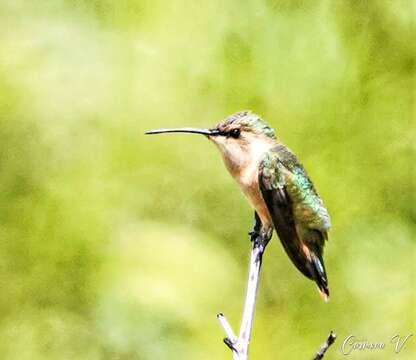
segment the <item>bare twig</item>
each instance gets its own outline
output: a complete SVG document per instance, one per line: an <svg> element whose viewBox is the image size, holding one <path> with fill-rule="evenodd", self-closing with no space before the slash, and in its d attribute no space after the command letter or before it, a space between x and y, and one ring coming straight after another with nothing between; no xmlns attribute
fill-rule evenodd
<svg viewBox="0 0 416 360"><path fill-rule="evenodd" d="M238 337L234 333L228 321L222 313L218 314L217 317L227 336L224 340L224 342L232 351L234 360L248 360L248 351L252 327L253 322L256 299L260 270L262 262L262 258L266 245L268 245L257 241L253 241L253 246L251 252L249 270L248 282L242 320Z"/></svg>
<svg viewBox="0 0 416 360"><path fill-rule="evenodd" d="M331 331L326 341L323 343L318 351L315 355L312 360L319 360L323 358L325 354L329 347L333 344L336 339L336 334L332 331Z"/></svg>
<svg viewBox="0 0 416 360"><path fill-rule="evenodd" d="M262 263L262 258L267 244L260 241L253 241L250 259L248 281L247 289L242 319L238 336L236 336L231 326L223 313L219 313L217 317L226 335L223 342L232 350L233 360L248 360L248 352L253 322L260 271ZM327 350L334 342L336 338L336 334L332 331L331 331L326 341L322 345L312 360L318 360L323 358Z"/></svg>

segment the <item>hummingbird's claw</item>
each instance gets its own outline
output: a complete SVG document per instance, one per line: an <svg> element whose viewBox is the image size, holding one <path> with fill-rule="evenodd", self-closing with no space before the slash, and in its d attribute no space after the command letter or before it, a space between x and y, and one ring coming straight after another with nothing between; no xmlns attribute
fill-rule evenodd
<svg viewBox="0 0 416 360"><path fill-rule="evenodd" d="M272 232L271 229L270 229L263 231L259 232L255 231L252 231L251 238L253 249L257 248L258 250L259 248L258 256L256 260L257 262L260 261L265 250L265 249L269 242L272 236Z"/></svg>
<svg viewBox="0 0 416 360"><path fill-rule="evenodd" d="M260 233L262 225L259 217L256 211L254 214L253 228L252 229L248 234L250 236L250 240L252 243L256 241L257 238L261 235Z"/></svg>
<svg viewBox="0 0 416 360"><path fill-rule="evenodd" d="M260 233L258 231L254 230L250 231L248 234L250 237L250 241L252 242L256 241L256 240L260 235Z"/></svg>

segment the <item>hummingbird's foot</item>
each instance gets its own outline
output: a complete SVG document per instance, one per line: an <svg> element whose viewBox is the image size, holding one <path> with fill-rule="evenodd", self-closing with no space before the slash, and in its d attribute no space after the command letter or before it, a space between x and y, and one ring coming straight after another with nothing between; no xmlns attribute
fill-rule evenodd
<svg viewBox="0 0 416 360"><path fill-rule="evenodd" d="M261 231L253 241L253 249L258 249L257 261L260 261L263 254L267 245L269 242L272 236L273 230L273 228L262 228L262 230Z"/></svg>
<svg viewBox="0 0 416 360"><path fill-rule="evenodd" d="M256 241L256 239L260 236L260 232L256 230L253 229L253 230L248 233L248 234L250 237L250 241L252 242Z"/></svg>
<svg viewBox="0 0 416 360"><path fill-rule="evenodd" d="M252 243L262 234L260 234L262 223L261 225L261 221L256 211L254 214L253 229L247 234L250 236L250 240Z"/></svg>

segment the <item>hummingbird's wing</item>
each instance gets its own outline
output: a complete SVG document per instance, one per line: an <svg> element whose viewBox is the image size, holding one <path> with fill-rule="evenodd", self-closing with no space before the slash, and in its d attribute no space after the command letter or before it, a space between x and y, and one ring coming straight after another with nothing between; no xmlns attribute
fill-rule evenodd
<svg viewBox="0 0 416 360"><path fill-rule="evenodd" d="M329 215L306 172L294 154L281 144L266 153L260 165L259 172L259 185L274 224L276 231L287 254L296 267L307 277L315 281L322 295L327 298L329 294L327 277L322 256L324 244L330 225Z"/></svg>

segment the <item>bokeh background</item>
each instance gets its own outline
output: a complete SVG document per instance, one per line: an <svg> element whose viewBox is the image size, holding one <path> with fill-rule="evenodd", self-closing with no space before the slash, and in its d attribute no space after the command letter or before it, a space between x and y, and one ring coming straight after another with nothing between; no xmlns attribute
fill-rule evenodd
<svg viewBox="0 0 416 360"><path fill-rule="evenodd" d="M214 315L223 310L236 329L239 324L245 288L252 212L226 171L214 147L202 137L181 135L145 137L144 130L165 126L211 126L234 111L250 109L262 115L276 130L280 138L301 157L332 215L333 226L325 255L332 296L329 304L322 303L312 283L301 276L291 264L275 237L265 257L251 349L252 359L309 359L332 328L339 334L336 345L328 351L327 359L343 359L339 346L350 333L360 340L386 343L385 351L354 351L350 359L391 359L394 355L390 340L393 335L416 333L415 270L415 63L415 2L403 0L352 1L264 0L203 2L120 0L36 1L2 0L0 6L0 357L5 360L48 359L230 359L230 352L221 342L223 335ZM397 358L405 360L416 358L416 340L411 338Z"/></svg>

